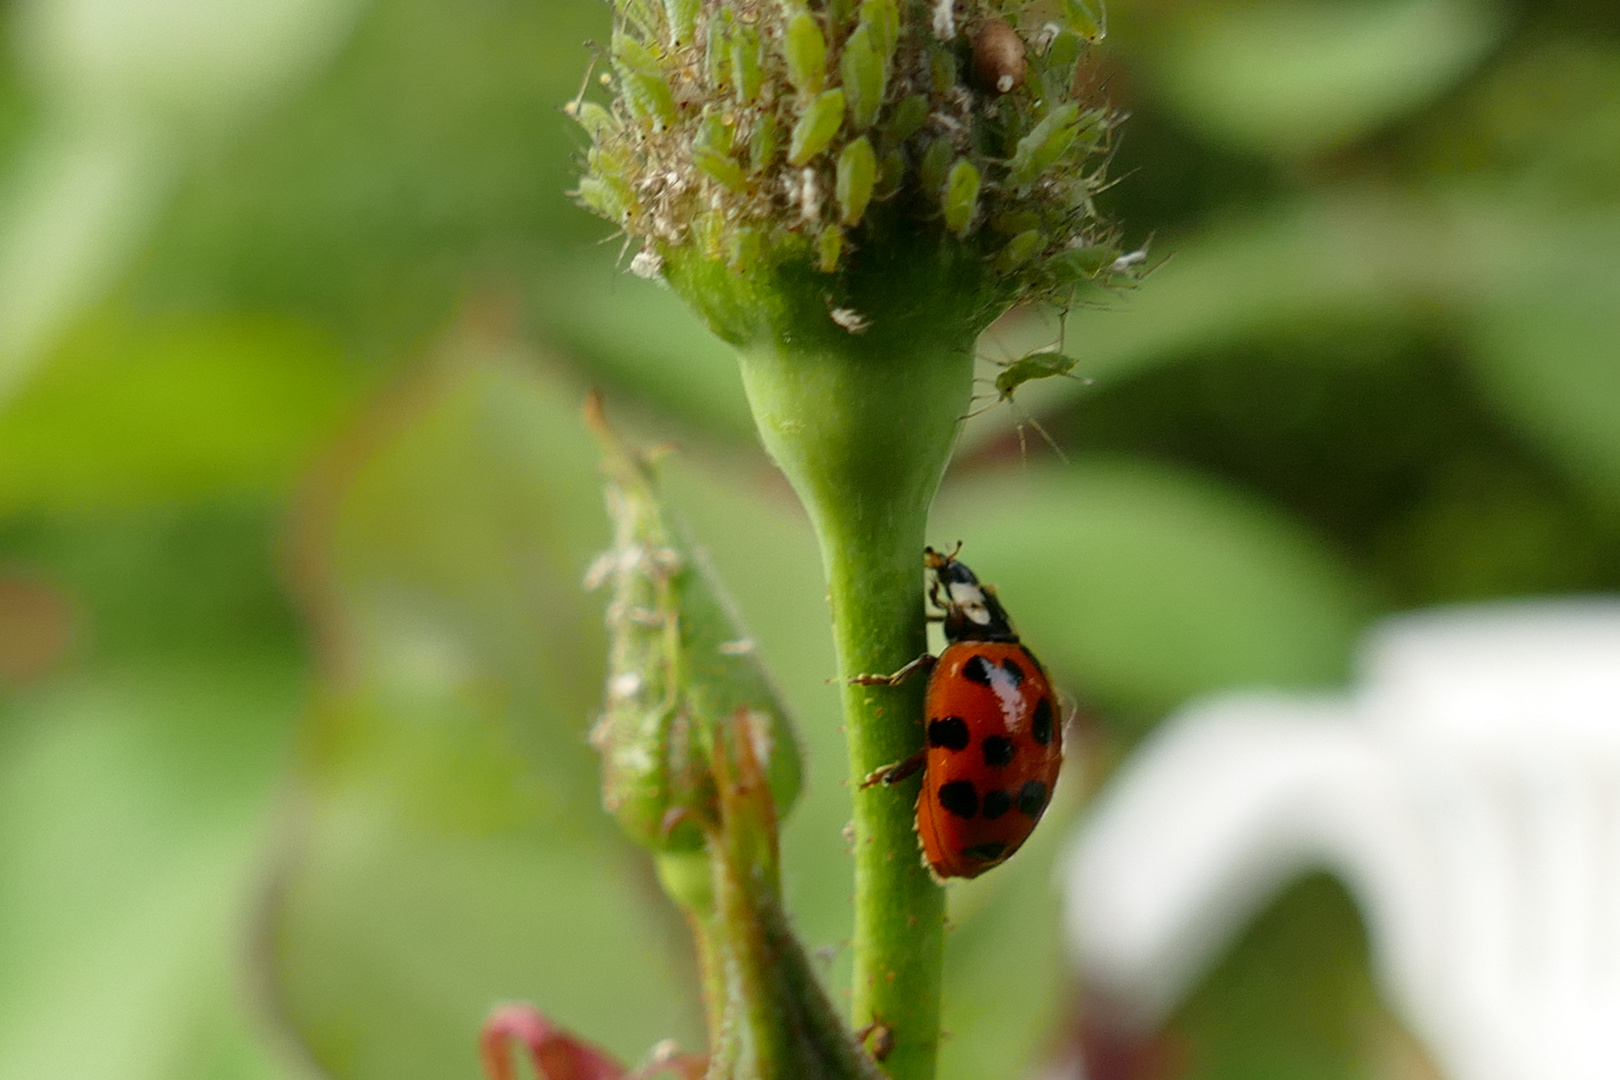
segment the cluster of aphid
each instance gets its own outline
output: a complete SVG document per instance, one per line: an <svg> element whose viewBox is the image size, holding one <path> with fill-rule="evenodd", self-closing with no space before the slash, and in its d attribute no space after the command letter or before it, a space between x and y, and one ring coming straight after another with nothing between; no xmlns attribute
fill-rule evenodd
<svg viewBox="0 0 1620 1080"><path fill-rule="evenodd" d="M642 246L633 268L655 276L669 254L693 251L742 273L793 257L827 273L837 272L864 247L936 230L950 242L973 246L1008 299L1064 299L1078 283L1133 272L1092 206L1116 116L1077 92L1081 57L1102 28L1084 0L612 0L617 15L602 80L614 90L610 106L582 98L568 107L592 140L578 198Z"/></svg>

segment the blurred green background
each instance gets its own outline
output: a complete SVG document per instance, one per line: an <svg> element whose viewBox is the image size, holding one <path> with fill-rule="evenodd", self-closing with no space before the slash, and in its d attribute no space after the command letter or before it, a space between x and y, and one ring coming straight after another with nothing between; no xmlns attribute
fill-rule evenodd
<svg viewBox="0 0 1620 1080"><path fill-rule="evenodd" d="M850 914L842 753L819 565L802 514L754 442L733 363L666 291L615 272L618 244L564 196L581 142L557 110L575 91L608 9L592 0L6 0L0 26L0 1077L128 1080L476 1078L473 1036L493 1002L524 997L631 1061L664 1035L700 1044L685 932L639 857L600 815L584 733L598 696L604 645L599 604L578 582L607 533L577 402L591 384L640 436L680 441L668 487L717 562L799 713L812 787L785 830L787 889L800 928L841 983ZM1220 686L1341 684L1357 634L1383 612L1441 603L1620 588L1620 9L1610 0L1114 0L1095 78L1130 116L1105 205L1164 262L1136 292L1074 311L1065 340L1089 383L1054 380L971 422L936 511L935 543L959 540L1085 711L1061 815L1168 709ZM1186 1005L1158 1051L1115 1056L1114 1078L1418 1078L1432 1073L1373 993L1354 908L1326 878L1304 881L1258 922ZM1019 1076L1073 1044L1079 992L1060 960L1050 867L1067 825L1054 819L1005 870L952 890L945 1080ZM986 336L987 358L1044 342L1053 324L1014 321ZM1069 462L1016 431L1032 414L1054 434Z"/></svg>

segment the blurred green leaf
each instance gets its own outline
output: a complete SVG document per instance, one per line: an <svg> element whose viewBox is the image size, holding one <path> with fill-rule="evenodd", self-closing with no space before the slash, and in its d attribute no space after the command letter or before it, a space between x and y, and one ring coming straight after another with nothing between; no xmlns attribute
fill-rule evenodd
<svg viewBox="0 0 1620 1080"><path fill-rule="evenodd" d="M996 582L1026 641L1085 699L1159 712L1198 694L1231 686L1333 684L1344 677L1352 643L1367 612L1366 590L1332 553L1278 513L1207 479L1144 463L1092 459L1064 468L1028 468L1021 476L965 479L943 492L931 531L937 542L966 541L965 555L985 579Z"/></svg>
<svg viewBox="0 0 1620 1080"><path fill-rule="evenodd" d="M29 509L81 511L191 501L215 495L283 495L308 465L318 447L357 396L360 380L329 339L306 325L283 319L242 317L180 317L135 320L127 314L110 313L80 330L7 408L0 424L0 513Z"/></svg>
<svg viewBox="0 0 1620 1080"><path fill-rule="evenodd" d="M1507 21L1497 5L1480 0L1267 0L1257 4L1188 5L1171 25L1158 31L1162 45L1143 56L1168 104L1207 135L1241 149L1286 158L1308 156L1362 135L1440 94L1482 60L1499 39Z"/></svg>
<svg viewBox="0 0 1620 1080"><path fill-rule="evenodd" d="M658 892L645 859L622 843L599 808L595 762L583 739L600 693L604 647L599 602L580 590L582 572L606 534L593 448L578 420L575 395L536 379L498 345L465 339L378 410L327 469L299 533L300 581L325 642L325 682L304 738L301 844L278 890L272 965L284 1014L324 1068L337 1077L478 1076L475 1037L485 1013L498 1001L524 998L630 1061L668 1035L694 1046L697 1005L685 934Z"/></svg>
<svg viewBox="0 0 1620 1080"><path fill-rule="evenodd" d="M258 880L263 821L301 690L297 664L264 656L236 660L181 655L128 668L103 665L16 698L0 710L0 954L6 957L5 979L0 980L0 1074L44 1080L113 1076L131 1080L264 1080L283 1074L253 1023L236 967L251 893Z"/></svg>
<svg viewBox="0 0 1620 1080"><path fill-rule="evenodd" d="M1620 216L1582 216L1523 230L1520 248L1511 259L1496 255L1469 329L1469 356L1488 393L1514 427L1534 438L1573 474L1615 506L1620 506ZM1476 230L1482 232L1493 218L1483 209ZM1506 206L1494 220L1509 220Z"/></svg>
<svg viewBox="0 0 1620 1080"><path fill-rule="evenodd" d="M535 292L537 315L550 336L599 375L649 400L696 426L752 443L756 439L735 356L669 288L630 276L606 259L574 258L567 267L558 267Z"/></svg>

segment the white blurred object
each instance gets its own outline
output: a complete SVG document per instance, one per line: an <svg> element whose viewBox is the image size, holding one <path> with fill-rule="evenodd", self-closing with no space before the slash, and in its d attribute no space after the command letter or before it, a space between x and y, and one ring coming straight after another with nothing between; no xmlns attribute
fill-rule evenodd
<svg viewBox="0 0 1620 1080"><path fill-rule="evenodd" d="M1076 959L1088 979L1144 1030L1156 1026L1249 920L1290 880L1311 869L1329 869L1343 881L1362 911L1384 993L1452 1080L1613 1080L1620 1075L1620 601L1515 604L1404 616L1375 631L1362 657L1360 686L1350 698L1237 695L1192 706L1166 724L1107 787L1065 863L1066 919Z"/></svg>
<svg viewBox="0 0 1620 1080"><path fill-rule="evenodd" d="M0 408L75 312L101 295L137 248L188 156L233 128L256 108L296 85L335 51L363 7L363 0L24 0L6 13L14 19L19 61L43 107L39 134L0 188Z"/></svg>

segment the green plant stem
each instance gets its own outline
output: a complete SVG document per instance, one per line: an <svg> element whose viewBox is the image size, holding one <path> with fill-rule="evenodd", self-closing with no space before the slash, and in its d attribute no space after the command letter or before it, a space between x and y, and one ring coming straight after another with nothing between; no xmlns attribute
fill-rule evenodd
<svg viewBox="0 0 1620 1080"><path fill-rule="evenodd" d="M840 676L893 671L925 651L921 556L928 512L971 392L972 336L960 316L932 321L925 314L882 333L784 342L782 338L741 349L744 380L762 439L801 497L817 531L828 582ZM881 1022L893 1031L894 1049L882 1065L894 1080L931 1080L937 1055L943 944L943 894L921 862L914 824L914 787L859 789L864 776L922 750L921 679L896 688L845 686L843 700L854 801L856 896L852 1023Z"/></svg>

